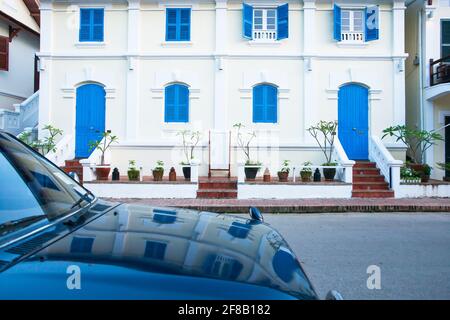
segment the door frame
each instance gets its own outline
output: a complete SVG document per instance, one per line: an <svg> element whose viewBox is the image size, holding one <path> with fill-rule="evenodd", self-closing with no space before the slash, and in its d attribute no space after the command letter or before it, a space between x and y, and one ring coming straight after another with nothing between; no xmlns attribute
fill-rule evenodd
<svg viewBox="0 0 450 320"><path fill-rule="evenodd" d="M449 136L450 136L450 126L448 126L444 128L444 163L446 163L447 162L447 158L450 158L450 138L447 142L447 131ZM450 124L450 114L448 115L444 115L444 125L446 125ZM444 171L444 176L448 178L450 178L450 171Z"/></svg>
<svg viewBox="0 0 450 320"><path fill-rule="evenodd" d="M73 108L73 119L72 123L73 133L74 153L74 157L76 157L76 137L77 131L76 133L77 115L77 92L80 87L93 84L93 85L97 85L103 88L105 95L104 100L105 98L105 131L108 130L106 125L107 121L108 99L108 94L107 87L102 83L95 81L87 81L79 83L78 84L74 86L73 93L73 101L74 99Z"/></svg>
<svg viewBox="0 0 450 320"><path fill-rule="evenodd" d="M337 105L336 105L338 125L339 126L339 92L344 86L353 84L361 86L367 89L367 123L368 155L369 161L370 159L371 138L372 136L372 100L374 99L373 94L373 89L369 88L371 87L366 84L361 82L353 81L349 81L351 82L345 82L338 86L336 93L336 97ZM380 90L375 90L378 91ZM339 131L339 127L338 128Z"/></svg>

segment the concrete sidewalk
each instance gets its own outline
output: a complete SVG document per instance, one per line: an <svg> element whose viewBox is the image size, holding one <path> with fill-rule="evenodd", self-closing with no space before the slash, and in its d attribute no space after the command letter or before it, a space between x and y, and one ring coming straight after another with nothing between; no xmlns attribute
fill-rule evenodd
<svg viewBox="0 0 450 320"><path fill-rule="evenodd" d="M134 199L130 198L126 199L120 199L108 198L107 200L129 203L133 203L145 205L175 207L180 207L198 210L222 213L247 213L250 206L258 207L262 212L271 213L327 213L360 212L450 212L450 198L431 198L397 199L392 198L386 199L311 199L277 200L268 199L264 200L259 199L251 200L225 199Z"/></svg>

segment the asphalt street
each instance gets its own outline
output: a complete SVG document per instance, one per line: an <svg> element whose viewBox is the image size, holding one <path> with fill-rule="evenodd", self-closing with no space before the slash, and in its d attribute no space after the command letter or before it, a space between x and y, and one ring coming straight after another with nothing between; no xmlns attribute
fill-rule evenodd
<svg viewBox="0 0 450 320"><path fill-rule="evenodd" d="M450 214L417 214L378 214L338 214L298 215L294 214L280 215L264 215L266 221L279 231L287 240L299 259L322 299L330 289L336 289L347 299L450 299ZM367 284L368 275L367 268L373 264L380 268L381 289L368 289Z"/></svg>

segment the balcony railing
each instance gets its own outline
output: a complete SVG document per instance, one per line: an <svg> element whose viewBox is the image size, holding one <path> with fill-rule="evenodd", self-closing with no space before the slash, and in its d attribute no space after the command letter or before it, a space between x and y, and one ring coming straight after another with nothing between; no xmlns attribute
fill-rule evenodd
<svg viewBox="0 0 450 320"><path fill-rule="evenodd" d="M253 33L253 40L258 41L272 41L277 40L277 32L273 30L254 30Z"/></svg>
<svg viewBox="0 0 450 320"><path fill-rule="evenodd" d="M439 84L446 83L450 83L450 56L449 56L436 60L430 59L430 86L433 86Z"/></svg>
<svg viewBox="0 0 450 320"><path fill-rule="evenodd" d="M342 32L341 35L341 41L346 42L353 42L357 43L365 41L364 40L364 33L362 32Z"/></svg>

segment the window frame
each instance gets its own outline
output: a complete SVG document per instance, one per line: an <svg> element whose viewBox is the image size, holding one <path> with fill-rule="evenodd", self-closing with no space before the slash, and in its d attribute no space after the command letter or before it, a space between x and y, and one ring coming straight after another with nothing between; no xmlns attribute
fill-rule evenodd
<svg viewBox="0 0 450 320"><path fill-rule="evenodd" d="M278 124L279 122L279 89L276 85L268 83L262 83L255 85L252 89L252 123L255 124ZM267 103L269 97L265 97L268 99L265 102L263 97L263 106L265 115L264 119L258 120L255 117L255 108L257 107L255 103L255 90L259 87L270 87L275 89L276 91L276 102L275 109L276 107L275 117L275 121L272 121L268 116L268 110L269 104Z"/></svg>
<svg viewBox="0 0 450 320"><path fill-rule="evenodd" d="M165 41L168 42L190 42L191 40L192 17L192 8L188 7L167 7L165 11L166 20L165 23L166 23L165 30ZM186 39L181 39L181 29L184 24L182 23L181 22L181 12L185 10L189 12L189 22L185 24L187 24L189 28L188 29L188 38ZM175 38L173 39L169 39L169 12L171 11L175 11L176 13L175 32ZM170 24L171 26L174 24Z"/></svg>
<svg viewBox="0 0 450 320"><path fill-rule="evenodd" d="M106 11L104 7L80 7L79 10L79 24L78 43L83 44L100 44L105 42L105 29L106 31L105 24L105 11ZM102 11L102 39L100 40L94 40L94 28L100 25L98 25L94 23L94 13L92 13L96 11ZM83 25L82 22L82 11L90 11L90 21L88 27L89 25L89 39L82 39L81 34L81 30Z"/></svg>
<svg viewBox="0 0 450 320"><path fill-rule="evenodd" d="M341 11L341 33L345 32L354 33L361 33L365 34L365 27L364 29L365 23L364 25L365 19L365 14L364 10L360 9L346 8L342 8ZM355 13L358 12L361 14L361 26L360 24L361 30L356 32L355 27ZM349 12L349 19L348 17L349 22L348 26L349 30L347 31L342 30L344 29L344 25L343 21L344 19L343 17L345 12Z"/></svg>
<svg viewBox="0 0 450 320"><path fill-rule="evenodd" d="M177 83L172 83L165 86L164 91L164 123L167 124L174 124L179 123L181 124L190 122L190 89L188 85L184 83L176 82ZM187 89L187 118L185 119L180 119L179 115L177 119L170 119L168 118L167 109L168 105L167 104L167 93L169 88L174 86L178 86L183 87ZM179 103L180 99L179 96L175 96L175 100L179 104L175 104L177 111L178 109L178 115L180 112L179 108L181 107Z"/></svg>
<svg viewBox="0 0 450 320"><path fill-rule="evenodd" d="M0 71L9 71L9 50L10 52L9 43L9 37L4 36L0 36L0 40L3 41L4 41L6 52L1 54L5 56L5 66L3 67L0 66Z"/></svg>
<svg viewBox="0 0 450 320"><path fill-rule="evenodd" d="M441 19L440 22L440 58L442 59L446 57L444 54L444 47L449 47L450 49L450 42L444 44L443 40L444 31L443 33L444 27L443 29L444 22L447 22L450 29L450 19ZM444 61L444 63L450 63L450 61Z"/></svg>

